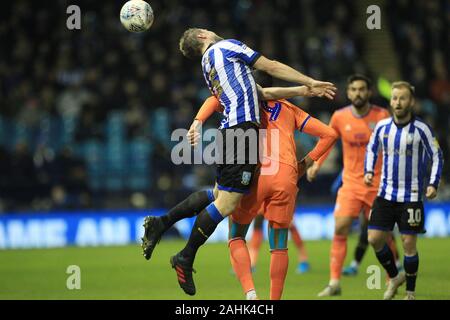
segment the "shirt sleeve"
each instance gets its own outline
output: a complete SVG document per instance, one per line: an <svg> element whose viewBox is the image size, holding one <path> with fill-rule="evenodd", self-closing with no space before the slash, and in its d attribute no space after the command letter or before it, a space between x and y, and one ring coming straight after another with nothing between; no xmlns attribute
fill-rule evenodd
<svg viewBox="0 0 450 320"><path fill-rule="evenodd" d="M426 151L432 162L430 180L429 185L433 186L437 189L438 188L442 172L443 164L443 156L442 151L439 146L438 142L431 129L429 126L425 125L419 132L421 136L423 145Z"/></svg>
<svg viewBox="0 0 450 320"><path fill-rule="evenodd" d="M223 107L221 105L219 101L215 96L211 96L206 99L196 115L195 119L199 120L203 122L207 120L214 112L221 112L223 111Z"/></svg>
<svg viewBox="0 0 450 320"><path fill-rule="evenodd" d="M295 120L295 125L298 130L302 132L305 127L307 123L311 117L308 113L295 106L293 106L292 110L294 110ZM290 102L289 105L291 105Z"/></svg>
<svg viewBox="0 0 450 320"><path fill-rule="evenodd" d="M337 135L337 139L340 135L339 128L338 121L339 123L338 117L336 111L332 116L330 121L329 126L334 129L334 130ZM332 148L334 144L317 160L317 163L320 167L327 158L331 152L333 148Z"/></svg>
<svg viewBox="0 0 450 320"><path fill-rule="evenodd" d="M374 174L374 170L376 162L378 157L378 153L380 144L380 133L383 126L382 126L379 121L371 135L369 142L366 148L366 153L364 165L364 172L365 174L370 173Z"/></svg>
<svg viewBox="0 0 450 320"><path fill-rule="evenodd" d="M235 53L235 56L242 61L247 64L247 65L252 66L261 55L260 53L252 49L243 43L237 40L231 39L233 40L228 40L233 44L232 49Z"/></svg>
<svg viewBox="0 0 450 320"><path fill-rule="evenodd" d="M312 160L316 161L328 151L332 148L338 136L335 130L329 126L323 123L317 119L313 118L308 115L308 120L304 127L303 131L308 134L319 137L319 140L312 151L310 151L308 155Z"/></svg>

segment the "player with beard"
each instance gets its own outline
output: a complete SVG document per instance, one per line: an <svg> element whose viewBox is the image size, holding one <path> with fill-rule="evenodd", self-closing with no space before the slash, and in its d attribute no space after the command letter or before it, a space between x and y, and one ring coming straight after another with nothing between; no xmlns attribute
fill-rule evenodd
<svg viewBox="0 0 450 320"><path fill-rule="evenodd" d="M343 183L338 192L334 211L335 227L330 253L330 281L328 286L317 295L320 297L340 295L341 291L340 281L343 264L346 256L347 246L347 238L354 220L358 218L362 209L367 220L373 202L376 198L381 169L381 163L377 163L374 170L373 186L364 185L364 163L366 148L372 132L378 121L390 116L386 109L373 105L369 101L371 94L371 80L363 75L353 75L348 78L347 89L347 97L351 101L351 105L335 111L331 118L330 126L335 129L342 140L343 156ZM315 178L321 165L330 153L331 149L307 170L307 178L310 182Z"/></svg>
<svg viewBox="0 0 450 320"><path fill-rule="evenodd" d="M370 139L365 160L365 172L364 181L369 186L373 185L375 164L380 150L382 150L382 175L377 197L373 205L368 228L368 238L376 254L377 259L389 274L390 280L384 295L384 300L390 300L395 296L398 287L406 281L406 293L405 300L416 300L415 287L419 264L419 257L417 249L418 234L425 233L423 194L428 200L436 197L443 166L443 155L438 142L433 133L432 128L419 118L414 116L412 111L415 102L414 93L414 88L410 83L403 81L393 82L390 104L394 116L378 123ZM386 244L386 238L396 223L401 234L404 253L404 265L405 273L400 273L395 266L393 253ZM425 180L430 162L431 167L429 180Z"/></svg>

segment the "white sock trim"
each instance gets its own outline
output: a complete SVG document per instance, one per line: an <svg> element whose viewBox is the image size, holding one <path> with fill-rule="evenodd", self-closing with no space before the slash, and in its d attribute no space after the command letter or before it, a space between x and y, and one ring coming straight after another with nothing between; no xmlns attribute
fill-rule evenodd
<svg viewBox="0 0 450 320"><path fill-rule="evenodd" d="M253 300L257 299L257 297L255 289L253 289L249 290L246 294L246 300Z"/></svg>

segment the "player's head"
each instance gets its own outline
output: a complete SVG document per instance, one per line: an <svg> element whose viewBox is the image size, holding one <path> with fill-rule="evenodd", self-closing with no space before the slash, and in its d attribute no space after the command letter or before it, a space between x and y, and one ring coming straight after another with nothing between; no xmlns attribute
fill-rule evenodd
<svg viewBox="0 0 450 320"><path fill-rule="evenodd" d="M253 70L252 73L256 83L260 85L260 86L264 88L271 87L273 86L273 79L270 75L265 72L257 70Z"/></svg>
<svg viewBox="0 0 450 320"><path fill-rule="evenodd" d="M353 106L358 109L363 107L367 105L371 96L371 84L372 86L371 80L367 77L363 75L359 74L354 74L349 77L347 81L347 95L348 99L352 102Z"/></svg>
<svg viewBox="0 0 450 320"><path fill-rule="evenodd" d="M415 101L414 95L415 89L411 84L405 81L399 81L392 84L392 90L391 94L390 105L394 114L397 119L402 119L409 116L412 111L413 106Z"/></svg>
<svg viewBox="0 0 450 320"><path fill-rule="evenodd" d="M179 44L180 51L188 58L192 58L197 57L202 55L204 50L210 43L214 43L223 39L213 32L205 29L195 28L190 28L185 31L180 39Z"/></svg>

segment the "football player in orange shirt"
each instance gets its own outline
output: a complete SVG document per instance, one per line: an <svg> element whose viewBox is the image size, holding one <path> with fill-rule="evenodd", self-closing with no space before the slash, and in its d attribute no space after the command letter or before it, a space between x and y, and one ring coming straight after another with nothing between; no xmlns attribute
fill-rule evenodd
<svg viewBox="0 0 450 320"><path fill-rule="evenodd" d="M377 163L375 171L373 185L369 187L364 182L364 164L366 148L373 130L378 121L390 116L386 109L373 105L369 101L371 94L371 80L363 75L353 75L348 78L347 89L347 96L352 104L334 112L330 121L330 126L335 129L342 141L343 157L343 184L338 192L334 212L335 228L330 253L330 278L329 285L317 295L320 297L341 295L340 279L343 265L346 256L347 246L347 238L351 228L353 220L358 218L362 209L367 220L373 202L377 195L381 169L381 160ZM307 180L313 181L331 149L307 170Z"/></svg>

